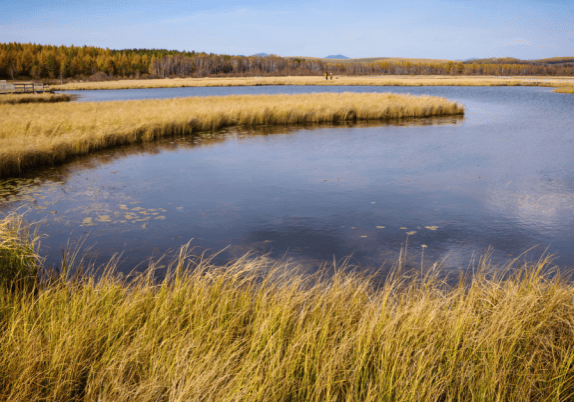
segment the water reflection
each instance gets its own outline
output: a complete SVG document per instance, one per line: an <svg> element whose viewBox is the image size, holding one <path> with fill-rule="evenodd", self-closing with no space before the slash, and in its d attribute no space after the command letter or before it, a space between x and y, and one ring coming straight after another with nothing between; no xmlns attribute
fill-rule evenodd
<svg viewBox="0 0 574 402"><path fill-rule="evenodd" d="M131 267L147 256L142 250L155 250L155 255L159 255L190 240L190 235L176 234L150 240L149 230L185 228L176 216L189 212L185 200L179 199L176 192L151 206L141 199L154 192L153 182L157 180L157 171L149 171L145 174L129 174L127 180L115 180L126 175L126 169L141 170L143 165L132 161L138 158L146 158L162 155L162 159L190 150L208 149L231 143L237 145L244 141L265 141L276 135L286 136L321 130L359 129L382 127L410 127L455 126L465 121L462 116L423 119L408 119L391 123L383 123L375 121L289 126L267 126L247 129L241 128L228 129L216 134L206 133L192 137L167 138L156 142L126 146L79 158L74 162L58 167L29 172L25 177L0 181L0 211L6 212L13 209L28 210L28 220L44 221L43 228L49 236L43 241L49 264L56 264L61 249L71 241L82 242L87 235L86 254L103 264L113 253L122 252L127 260L126 267ZM283 223L294 229L267 234L276 240L259 239L266 233L256 231L240 238L229 238L218 233L219 239L206 237L196 238L196 242L208 241L201 246L217 251L223 248L218 261L223 262L251 251L262 253L280 249L293 251L294 255L304 256L307 263L312 260L314 266L323 263L324 252L337 246L337 235L332 235L320 242L321 231L316 227L309 231L316 235L311 238L298 232L298 217ZM241 220L242 208L232 201L218 203L215 210L211 204L204 209L193 209L193 227L216 232L227 221ZM172 166L179 186L188 169ZM324 250L313 257L313 249L318 245ZM148 194L139 194L144 187L149 189ZM276 219L274 224L281 225L284 220ZM171 173L166 180L175 179ZM115 241L106 242L111 235ZM317 222L307 222L312 227ZM250 177L247 182L254 183ZM314 242L314 248L308 245Z"/></svg>

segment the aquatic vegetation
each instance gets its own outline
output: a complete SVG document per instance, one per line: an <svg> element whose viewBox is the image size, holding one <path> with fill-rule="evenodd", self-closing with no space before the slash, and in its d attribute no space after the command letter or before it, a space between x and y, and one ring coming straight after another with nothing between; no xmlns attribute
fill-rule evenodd
<svg viewBox="0 0 574 402"><path fill-rule="evenodd" d="M118 261L112 261L96 275L44 275L32 292L13 292L0 285L0 399L5 400L95 401L232 400L267 401L378 401L475 400L532 401L569 400L574 392L574 287L553 270L550 258L512 268L516 260L503 267L491 266L487 257L475 263L474 276L463 277L457 285L447 284L436 265L423 276L405 272L400 259L384 283L341 267L311 275L302 275L292 263L247 255L225 266L216 266L207 260L189 256L190 252L185 246L162 280L154 279L161 262L152 263L144 274L128 280L113 273ZM19 244L27 250L34 249L35 240L25 237ZM0 244L0 257L13 250L5 241ZM69 261L64 273L80 268Z"/></svg>
<svg viewBox="0 0 574 402"><path fill-rule="evenodd" d="M124 80L101 82L79 82L53 86L57 90L89 90L151 88L203 87L251 86L274 85L299 85L338 86L342 85L355 86L522 86L555 86L550 82L535 82L523 81L524 77L507 77L501 78L493 76L425 76L385 75L383 76L340 76L333 80L326 80L322 77L305 76L230 78L196 78L135 80ZM555 79L561 77L549 77Z"/></svg>
<svg viewBox="0 0 574 402"><path fill-rule="evenodd" d="M351 121L368 120L393 121L410 118L455 115L463 115L464 106L440 97L389 94L349 93L334 94L268 95L249 95L218 97L196 97L156 100L22 105L0 105L0 177L18 174L35 167L60 163L78 155L84 155L100 149L126 144L151 141L165 136L190 134L200 132L214 132L224 127L235 126L245 127L267 125Z"/></svg>
<svg viewBox="0 0 574 402"><path fill-rule="evenodd" d="M10 104L37 103L47 103L64 102L68 102L72 100L72 96L68 94L57 94L45 93L43 94L29 94L5 95L0 95L0 105L6 104Z"/></svg>
<svg viewBox="0 0 574 402"><path fill-rule="evenodd" d="M553 92L570 94L574 94L574 85L569 85L571 86L564 86L556 88Z"/></svg>

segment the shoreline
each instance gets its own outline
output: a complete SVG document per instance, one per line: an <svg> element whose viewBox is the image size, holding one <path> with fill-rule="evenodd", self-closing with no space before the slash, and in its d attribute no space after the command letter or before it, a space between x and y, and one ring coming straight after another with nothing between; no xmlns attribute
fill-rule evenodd
<svg viewBox="0 0 574 402"><path fill-rule="evenodd" d="M69 94L62 93L54 94L50 93L48 94L0 94L0 105L11 105L33 103L47 103L70 102L74 97Z"/></svg>
<svg viewBox="0 0 574 402"><path fill-rule="evenodd" d="M515 258L502 266L492 266L486 254L453 284L448 284L436 262L428 272L405 271L400 259L384 279L364 275L347 266L329 265L312 275L299 272L297 264L246 255L221 267L194 255L185 245L158 278L160 260L151 261L143 273L129 278L116 274L117 258L102 267L81 266L83 259L64 259L58 273L44 270L36 251L41 236L16 213L0 220L0 374L0 398L7 400L199 400L208 395L214 400L244 400L247 393L250 401L323 400L385 400L390 396L404 401L433 400L471 400L479 394L486 400L553 400L574 393L572 366L574 359L574 287L554 266L550 256L524 265Z"/></svg>
<svg viewBox="0 0 574 402"><path fill-rule="evenodd" d="M286 77L276 77L190 78L104 81L100 82L79 82L53 86L54 90L63 91L131 89L154 88L203 87L254 86L289 85L308 86L543 86L548 87L563 86L563 80L571 80L574 84L574 77L530 77L464 76L337 76L330 80L317 76L288 76Z"/></svg>

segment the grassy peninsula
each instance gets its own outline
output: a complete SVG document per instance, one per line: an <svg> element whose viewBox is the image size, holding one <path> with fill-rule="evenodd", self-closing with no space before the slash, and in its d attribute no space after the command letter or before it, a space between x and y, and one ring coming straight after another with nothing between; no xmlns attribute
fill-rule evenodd
<svg viewBox="0 0 574 402"><path fill-rule="evenodd" d="M0 399L14 401L308 401L570 401L574 392L574 287L557 274L544 274L552 265L548 258L523 266L495 268L484 258L472 274L453 286L445 283L436 267L423 276L405 272L400 260L384 284L377 284L373 278L339 269L332 275L324 271L312 276L297 274L293 264L246 256L225 266L215 266L207 260L188 257L185 246L162 281L153 281L154 263L147 272L130 281L114 274L115 262L111 262L100 277L70 275L78 266L68 261L60 275L48 275L37 256L38 236L29 230L20 215L11 215L0 219Z"/></svg>
<svg viewBox="0 0 574 402"><path fill-rule="evenodd" d="M35 167L60 163L75 156L114 146L152 140L164 136L210 131L231 126L256 126L263 125L332 122L362 120L383 120L464 114L464 107L443 98L392 94L343 93L339 94L269 95L249 95L218 97L195 97L157 100L21 105L0 105L0 177L19 174L24 171Z"/></svg>
<svg viewBox="0 0 574 402"><path fill-rule="evenodd" d="M375 86L549 86L564 85L560 83L565 80L574 80L572 77L508 77L486 76L467 76L383 75L381 76L338 76L331 80L326 80L321 76L254 77L222 78L186 78L108 81L98 82L77 82L51 86L56 90L88 90L154 88L189 87L259 86L264 85L300 85Z"/></svg>
<svg viewBox="0 0 574 402"><path fill-rule="evenodd" d="M72 100L72 96L68 94L53 94L30 94L4 95L0 95L0 105L12 105L30 103L47 103L68 102Z"/></svg>
<svg viewBox="0 0 574 402"><path fill-rule="evenodd" d="M574 94L574 85L570 85L572 86L566 86L560 87L554 90L553 92L570 94Z"/></svg>

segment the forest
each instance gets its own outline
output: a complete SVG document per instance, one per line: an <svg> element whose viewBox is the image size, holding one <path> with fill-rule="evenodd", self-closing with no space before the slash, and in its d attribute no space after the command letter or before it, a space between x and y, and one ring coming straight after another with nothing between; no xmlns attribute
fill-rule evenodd
<svg viewBox="0 0 574 402"><path fill-rule="evenodd" d="M97 81L119 78L209 77L214 76L287 76L319 75L325 72L341 75L522 75L570 76L574 74L574 65L568 62L573 58L550 59L533 62L514 59L487 59L467 61L441 61L411 62L407 60L397 61L381 59L371 62L338 62L315 58L268 56L246 56L224 55L203 52L156 49L136 49L114 50L88 46L62 46L16 43L0 43L0 78L13 80L22 79L40 80L45 79L85 79Z"/></svg>

